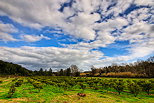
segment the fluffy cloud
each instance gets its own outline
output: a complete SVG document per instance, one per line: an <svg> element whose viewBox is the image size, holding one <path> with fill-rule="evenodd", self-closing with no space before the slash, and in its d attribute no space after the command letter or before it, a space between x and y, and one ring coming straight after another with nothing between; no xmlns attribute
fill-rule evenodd
<svg viewBox="0 0 154 103"><path fill-rule="evenodd" d="M5 24L1 22L0 23L0 40L7 42L8 41L16 41L18 40L14 38L11 34L12 33L17 32L17 30L13 25L9 24Z"/></svg>
<svg viewBox="0 0 154 103"><path fill-rule="evenodd" d="M65 0L44 0L34 0L30 2L26 0L18 1L20 0L11 0L13 1L7 0L0 0L0 15L4 15L8 16L12 19L24 25L31 27L37 28L41 28L45 26L58 27L62 28L65 33L68 34L81 38L88 40L93 40L96 38L96 34L97 34L95 30L100 30L104 29L106 33L102 32L107 35L111 32L107 30L112 30L118 28L120 28L122 25L127 24L127 20L123 18L118 17L119 14L124 12L132 3L136 3L138 5L146 4L144 5L151 5L152 0L148 2L139 2L139 0L135 0L135 2L132 0L122 1L124 0L115 0L114 2L111 0L103 0L105 1L99 0L94 1L92 0L77 0L73 2L72 2L71 6L61 6L69 2ZM96 22L107 17L112 14L114 19L103 22L101 24Z"/></svg>
<svg viewBox="0 0 154 103"><path fill-rule="evenodd" d="M140 42L144 40L147 40L153 38L153 27L154 25L152 24L148 24L144 22L139 22L130 26L125 29L124 30L124 31L120 36L118 39L123 40L129 40L131 42L136 42L136 43Z"/></svg>
<svg viewBox="0 0 154 103"><path fill-rule="evenodd" d="M34 67L38 68L42 66L47 67L53 66L53 68L61 68L66 67L72 64L76 64L83 68L87 68L83 65L88 66L94 64L100 66L114 62L121 62L135 59L152 54L154 52L153 45L154 38L153 34L154 30L153 19L153 0L104 0L74 0L71 4L66 0L34 0L30 1L24 0L0 0L0 16L7 16L13 20L25 26L40 29L47 26L57 29L62 29L61 33L72 35L76 38L80 38L84 40L76 44L69 44L65 45L63 44L65 48L58 48L50 47L46 48L32 47L10 48L4 47L0 48L1 50L1 59L9 61L11 59L16 63L26 65L30 68ZM116 57L108 57L104 58L104 53L96 51L92 51L92 49L102 47L106 47L110 44L114 43L117 41L129 41L130 45L128 50L130 54ZM5 24L1 23L0 34L0 39L7 41L16 41L16 39L11 36L10 33L17 32L15 28L9 24ZM40 36L34 35L21 35L22 40L29 42L33 42L38 41L42 39L49 39L48 37L41 35ZM137 10L129 7L133 4L137 6ZM130 9L130 13L124 14L128 9ZM140 8L140 6L145 6L144 8ZM9 54L6 57L5 54ZM99 60L103 57L104 59ZM145 7L148 6L148 8Z"/></svg>
<svg viewBox="0 0 154 103"><path fill-rule="evenodd" d="M0 59L2 60L9 61L20 64L27 67L27 68L32 69L38 69L41 67L46 68L50 68L57 69L66 68L73 64L75 64L79 66L80 68L85 69L83 68L87 69L88 67L96 62L97 62L98 59L104 55L102 53L98 51L94 51L90 52L86 50L78 50L65 48L47 47L26 47L16 48L0 47L1 52L0 55Z"/></svg>
<svg viewBox="0 0 154 103"><path fill-rule="evenodd" d="M60 7L60 1L54 0L50 1L50 0L43 1L45 0L34 0L30 2L25 0L21 1L17 0L8 1L10 0L1 0L0 3L0 14L3 15L7 15L13 19L14 20L24 25L36 28L40 28L45 25L54 24L56 24L57 21L61 21L60 20L61 13L60 12L56 12Z"/></svg>
<svg viewBox="0 0 154 103"><path fill-rule="evenodd" d="M20 36L23 41L30 42L34 42L42 40L40 39L45 39L50 40L50 38L43 35L38 36L40 35L20 35Z"/></svg>
<svg viewBox="0 0 154 103"><path fill-rule="evenodd" d="M3 42L12 41L17 41L17 39L13 38L10 34L6 33L0 32L0 40L5 41Z"/></svg>
<svg viewBox="0 0 154 103"><path fill-rule="evenodd" d="M95 1L91 0L78 0L72 3L72 7L62 7L64 8L63 12L60 12L61 5L62 5L67 2L65 1L67 0L59 0L61 1L55 0L44 0L46 1L40 0L34 0L30 2L25 0L20 1L18 0L11 0L13 1L5 0L0 0L0 15L6 15L10 17L12 19L24 25L36 28L40 28L45 26L60 27L68 34L73 35L77 37L89 40L91 40L95 39L96 35L94 24L99 24L95 22L101 19L99 18L104 15L104 17L108 16L110 11L107 11L108 6L112 5L112 1L111 0L105 1L99 0ZM120 13L124 11L128 6L124 6L131 4L131 0L127 3L122 1L123 0L118 0L120 1L114 3L118 3L117 4L114 9L110 8L113 12L117 12ZM99 13L95 12L99 9L100 6L101 13Z"/></svg>
<svg viewBox="0 0 154 103"><path fill-rule="evenodd" d="M145 5L154 6L154 2L153 4L154 1L152 0L148 0L148 3L147 0L141 0L143 1L137 0L135 0L135 3L138 5Z"/></svg>
<svg viewBox="0 0 154 103"><path fill-rule="evenodd" d="M78 13L78 16L76 16L72 18L68 19L70 20L70 22L66 24L65 23L63 28L66 33L67 31L67 33L75 36L78 37L89 40L91 40L95 39L96 35L95 34L94 27L94 23L98 20L100 19L100 15L96 14L79 13Z"/></svg>

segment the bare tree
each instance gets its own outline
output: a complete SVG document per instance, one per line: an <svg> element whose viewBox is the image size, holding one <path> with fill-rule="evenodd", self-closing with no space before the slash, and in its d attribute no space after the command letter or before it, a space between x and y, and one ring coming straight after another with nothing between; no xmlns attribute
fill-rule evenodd
<svg viewBox="0 0 154 103"><path fill-rule="evenodd" d="M71 65L70 67L72 75L75 76L77 75L75 74L79 75L80 71L79 73L79 68L75 65Z"/></svg>
<svg viewBox="0 0 154 103"><path fill-rule="evenodd" d="M96 73L97 70L92 64L91 69L91 74L93 77Z"/></svg>

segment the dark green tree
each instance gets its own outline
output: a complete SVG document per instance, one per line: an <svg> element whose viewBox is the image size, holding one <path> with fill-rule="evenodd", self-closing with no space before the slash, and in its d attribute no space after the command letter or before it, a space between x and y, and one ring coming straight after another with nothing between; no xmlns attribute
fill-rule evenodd
<svg viewBox="0 0 154 103"><path fill-rule="evenodd" d="M71 76L71 70L72 69L68 68L66 70L66 76Z"/></svg>
<svg viewBox="0 0 154 103"><path fill-rule="evenodd" d="M44 69L40 68L39 73L39 75L43 75L43 70Z"/></svg>
<svg viewBox="0 0 154 103"><path fill-rule="evenodd" d="M48 76L52 76L53 73L51 67L48 72Z"/></svg>
<svg viewBox="0 0 154 103"><path fill-rule="evenodd" d="M64 72L62 68L59 72L59 76L64 76Z"/></svg>

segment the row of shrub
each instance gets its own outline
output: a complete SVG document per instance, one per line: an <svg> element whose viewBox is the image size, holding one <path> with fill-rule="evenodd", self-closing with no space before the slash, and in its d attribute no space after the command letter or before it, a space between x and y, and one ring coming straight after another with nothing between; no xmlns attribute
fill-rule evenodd
<svg viewBox="0 0 154 103"><path fill-rule="evenodd" d="M23 79L16 80L19 78L16 78L12 80L12 82L16 82L11 85L9 90L8 93L7 97L10 98L12 97L16 90L16 87L20 87L23 83ZM43 89L43 83L39 82L29 78L28 81L30 83L35 87L33 88L37 88L40 92L41 89Z"/></svg>
<svg viewBox="0 0 154 103"><path fill-rule="evenodd" d="M31 83L34 87L34 88L38 89L39 93L42 88L43 90L43 83L42 83L30 78L27 79L29 83Z"/></svg>
<svg viewBox="0 0 154 103"><path fill-rule="evenodd" d="M150 91L153 90L154 90L154 80L142 79L114 79L110 78L110 79L99 78L89 77L90 78L84 77L53 77L43 76L40 76L36 77L31 77L31 81L36 81L32 83L33 84L41 85L41 83L47 84L48 85L52 85L57 87L61 87L67 90L73 88L75 86L84 90L85 89L101 89L105 90L112 89L116 90L120 95L121 93L122 92L127 92L131 93L135 96L137 96L139 93L144 91L145 92L148 94L150 94ZM37 80L38 84L36 83L35 83Z"/></svg>
<svg viewBox="0 0 154 103"><path fill-rule="evenodd" d="M22 85L23 81L23 79L19 79L18 81L18 78L16 78L12 80L12 82L16 82L15 83L11 85L8 93L7 97L10 98L12 97L16 90L16 87L20 87Z"/></svg>

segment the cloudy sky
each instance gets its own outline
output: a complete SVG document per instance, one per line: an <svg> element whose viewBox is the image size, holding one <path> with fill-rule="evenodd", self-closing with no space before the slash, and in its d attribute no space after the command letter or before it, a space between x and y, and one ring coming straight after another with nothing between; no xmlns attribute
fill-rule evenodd
<svg viewBox="0 0 154 103"><path fill-rule="evenodd" d="M0 59L2 60L11 62L19 64L29 69L34 70L41 68L64 69L68 67L73 64L77 65L81 69L88 70L92 64L97 67L101 67L113 64L114 63L128 63L133 62L139 59L146 59L149 57L154 55L154 0L0 0Z"/></svg>

